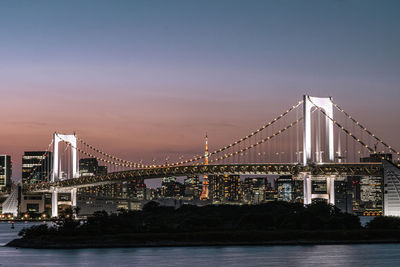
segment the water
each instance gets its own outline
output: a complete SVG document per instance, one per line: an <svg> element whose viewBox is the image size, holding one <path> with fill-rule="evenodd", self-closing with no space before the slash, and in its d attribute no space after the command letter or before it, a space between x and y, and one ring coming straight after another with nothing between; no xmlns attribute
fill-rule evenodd
<svg viewBox="0 0 400 267"><path fill-rule="evenodd" d="M330 245L296 246L277 246L211 247L142 248L88 249L64 250L54 250L20 249L4 247L0 247L0 266L131 266L234 266L339 266L343 267L348 266L400 266L400 243L371 245ZM0 244L3 245L17 236L18 231L24 227L32 224L16 223L14 231L10 229L11 224L0 222Z"/></svg>

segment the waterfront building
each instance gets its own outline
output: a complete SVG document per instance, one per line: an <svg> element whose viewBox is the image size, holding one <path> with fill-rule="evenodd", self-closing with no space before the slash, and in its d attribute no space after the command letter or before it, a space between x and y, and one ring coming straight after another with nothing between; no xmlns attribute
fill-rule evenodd
<svg viewBox="0 0 400 267"><path fill-rule="evenodd" d="M360 188L361 208L364 215L371 215L375 216L376 214L382 215L383 211L383 185L382 183L383 177L365 176L360 179Z"/></svg>
<svg viewBox="0 0 400 267"><path fill-rule="evenodd" d="M383 177L365 176L352 176L347 178L347 182L349 183L348 188L352 203L352 210L354 214L367 216L370 215L383 215Z"/></svg>
<svg viewBox="0 0 400 267"><path fill-rule="evenodd" d="M39 194L23 194L21 198L20 207L20 213L43 213L45 210L45 194L41 194L37 193Z"/></svg>
<svg viewBox="0 0 400 267"><path fill-rule="evenodd" d="M400 182L400 168L393 164L389 162L383 162L384 166L384 202L383 200L384 206L384 216L400 216L400 198L399 194Z"/></svg>

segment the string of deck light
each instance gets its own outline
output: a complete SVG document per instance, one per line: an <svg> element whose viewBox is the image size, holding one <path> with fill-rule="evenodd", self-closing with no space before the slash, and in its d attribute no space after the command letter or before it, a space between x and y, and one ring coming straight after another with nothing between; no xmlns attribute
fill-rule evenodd
<svg viewBox="0 0 400 267"><path fill-rule="evenodd" d="M102 151L90 145L81 139L77 139L81 142L93 150L106 156L118 161L129 164L129 167L136 166L133 164L137 164L137 166L142 166L145 168L157 168L164 167L181 165L196 162L205 158L205 155L195 157L190 159L178 162L158 165L144 165L135 163L121 159L109 154ZM294 105L278 116L250 134L224 147L209 153L209 156L217 154L224 151L249 139L273 124L292 111L301 105L304 102L301 100L295 105Z"/></svg>
<svg viewBox="0 0 400 267"><path fill-rule="evenodd" d="M94 158L105 163L108 163L116 166L123 167L133 167L144 168L143 166L137 165L139 166L135 166L128 164L121 163L110 161L112 160L107 160L85 151L77 147L71 146L72 147L81 153L89 157ZM64 142L67 142L63 140L61 140Z"/></svg>
<svg viewBox="0 0 400 267"><path fill-rule="evenodd" d="M101 154L117 161L120 161L121 163L116 162L108 160L105 160L101 159L104 162L110 163L115 165L118 166L128 167L139 168L157 168L169 166L177 165L181 162L177 163L176 163L157 165L156 164L150 165L146 165L129 161L118 158L114 156L101 151L90 145L81 139L79 139L80 142L91 149ZM93 157L94 157L100 160L100 158L99 158L92 154L81 149L77 148L78 151L88 156ZM202 158L200 157L196 158L193 158L192 161L193 162Z"/></svg>
<svg viewBox="0 0 400 267"><path fill-rule="evenodd" d="M366 144L352 133L346 129L340 124L335 120L328 115L322 108L318 106L308 97L309 101L316 107L318 108L318 110L328 118L337 126L356 141L371 152L372 153L376 154L376 150L373 149Z"/></svg>
<svg viewBox="0 0 400 267"><path fill-rule="evenodd" d="M200 157L196 157L189 160L173 163L157 165L156 164L150 165L146 165L129 161L122 159L119 158L107 153L102 151L87 143L83 140L82 139L78 139L81 143L93 150L105 156L114 160L122 162L121 166L131 167L136 168L136 167L141 168L157 168L170 166L181 165L187 163L195 162L203 158L204 158L204 156ZM119 164L120 163L112 162L115 164Z"/></svg>
<svg viewBox="0 0 400 267"><path fill-rule="evenodd" d="M364 131L366 132L372 137L379 143L380 143L390 150L392 152L396 154L396 155L400 155L400 152L397 151L390 146L381 139L376 136L375 134L370 131L360 123L356 120L349 114L340 107L335 103L331 100L333 105L348 118L351 120Z"/></svg>
<svg viewBox="0 0 400 267"><path fill-rule="evenodd" d="M217 158L209 161L210 163L218 161L238 155L241 156L241 152L242 153L261 144L265 143L269 141L275 137L279 135L292 127L302 120L304 118L300 118L298 119L282 129L271 135L257 142L239 150L235 152L229 153L224 154L224 155Z"/></svg>

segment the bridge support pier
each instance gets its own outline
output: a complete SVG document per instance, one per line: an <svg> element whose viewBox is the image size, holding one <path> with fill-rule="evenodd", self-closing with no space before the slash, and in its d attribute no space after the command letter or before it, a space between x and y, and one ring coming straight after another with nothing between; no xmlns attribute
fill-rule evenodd
<svg viewBox="0 0 400 267"><path fill-rule="evenodd" d="M335 205L335 185L334 187L335 178L334 176L328 177L326 179L326 194L313 194L312 191L312 178L311 174L303 173L303 179L304 201L304 205L308 205L312 203L312 199L315 198L325 198L328 203L334 205Z"/></svg>
<svg viewBox="0 0 400 267"><path fill-rule="evenodd" d="M329 204L335 205L335 185L334 187L335 178L333 177L328 177L327 180L327 188L328 200Z"/></svg>
<svg viewBox="0 0 400 267"><path fill-rule="evenodd" d="M51 188L52 196L52 216L53 218L58 217L58 189L54 187Z"/></svg>
<svg viewBox="0 0 400 267"><path fill-rule="evenodd" d="M71 205L74 209L77 205L77 188L75 188L71 190Z"/></svg>
<svg viewBox="0 0 400 267"><path fill-rule="evenodd" d="M311 204L312 198L312 192L311 179L311 175L307 174L308 173L303 173L303 180L304 198L304 205L306 205Z"/></svg>
<svg viewBox="0 0 400 267"><path fill-rule="evenodd" d="M77 203L77 188L73 188L72 190L71 188L71 207L74 219L75 218L77 217L76 211Z"/></svg>

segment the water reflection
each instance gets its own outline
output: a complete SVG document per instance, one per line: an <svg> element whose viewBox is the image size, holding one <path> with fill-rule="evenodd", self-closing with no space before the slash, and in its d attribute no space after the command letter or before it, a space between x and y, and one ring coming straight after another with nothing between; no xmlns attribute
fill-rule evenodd
<svg viewBox="0 0 400 267"><path fill-rule="evenodd" d="M200 266L319 266L361 266L365 267L372 266L400 266L400 244L380 244L378 245L327 245L305 246L225 247L193 247L183 248L179 247L165 248L142 248L98 249L56 250L19 249L4 247L0 247L0 266L7 266L113 266L189 266L193 267ZM11 230L11 225L7 223L0 223L0 244L4 244L16 237L19 230L27 225L23 223L15 223L15 229Z"/></svg>

